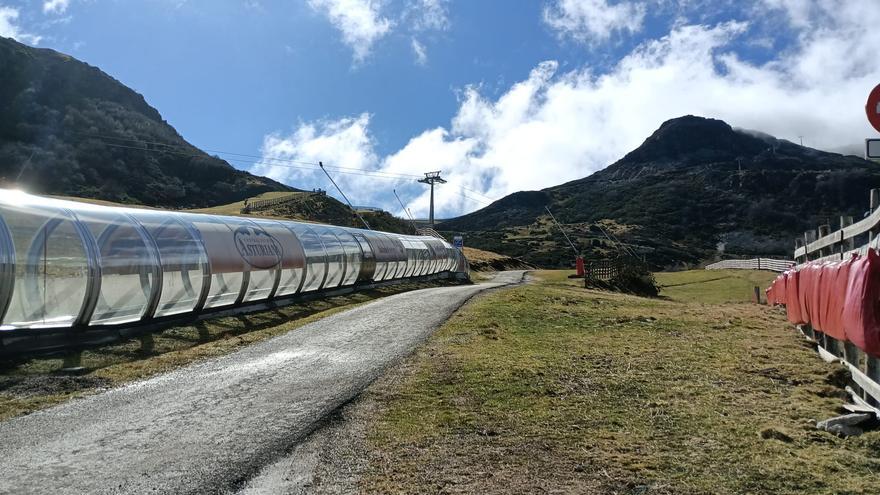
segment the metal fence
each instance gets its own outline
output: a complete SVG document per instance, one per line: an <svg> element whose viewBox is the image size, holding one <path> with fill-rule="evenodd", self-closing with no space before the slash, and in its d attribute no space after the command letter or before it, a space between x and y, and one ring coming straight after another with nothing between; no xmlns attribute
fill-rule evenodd
<svg viewBox="0 0 880 495"><path fill-rule="evenodd" d="M435 229L431 228L417 228L417 234L423 236L429 236L437 238L445 241L446 239L439 233Z"/></svg>
<svg viewBox="0 0 880 495"><path fill-rule="evenodd" d="M254 211L260 211L271 208L278 205L290 202L294 200L303 193L292 193L292 194L272 199L249 201L245 205L240 211L243 213L250 213Z"/></svg>
<svg viewBox="0 0 880 495"><path fill-rule="evenodd" d="M766 258L757 258L753 259L735 259L725 260L705 266L706 270L733 269L758 270L765 270L777 272L783 272L795 266L795 262L787 260L782 260Z"/></svg>

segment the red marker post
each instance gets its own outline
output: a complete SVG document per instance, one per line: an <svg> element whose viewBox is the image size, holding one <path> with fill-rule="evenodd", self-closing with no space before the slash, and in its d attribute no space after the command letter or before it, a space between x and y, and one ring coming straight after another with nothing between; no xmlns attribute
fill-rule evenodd
<svg viewBox="0 0 880 495"><path fill-rule="evenodd" d="M870 93L866 106L866 113L869 121L874 128L880 133L880 85L878 85Z"/></svg>

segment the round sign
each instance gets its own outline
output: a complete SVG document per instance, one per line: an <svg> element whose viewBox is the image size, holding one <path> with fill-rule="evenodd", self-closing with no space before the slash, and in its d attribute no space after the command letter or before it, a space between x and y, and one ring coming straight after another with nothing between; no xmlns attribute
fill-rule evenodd
<svg viewBox="0 0 880 495"><path fill-rule="evenodd" d="M234 234L234 238L235 244L242 258L251 266L258 269L268 269L274 267L281 261L283 251L280 243L270 234L264 230L256 227L248 227L242 226L237 229Z"/></svg>
<svg viewBox="0 0 880 495"><path fill-rule="evenodd" d="M872 126L880 133L880 85L877 85L872 91L869 96L866 106L866 111L868 119Z"/></svg>

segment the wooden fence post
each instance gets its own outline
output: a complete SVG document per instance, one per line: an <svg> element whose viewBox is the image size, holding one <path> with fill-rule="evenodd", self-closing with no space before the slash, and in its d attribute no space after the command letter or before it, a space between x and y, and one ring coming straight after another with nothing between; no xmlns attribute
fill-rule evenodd
<svg viewBox="0 0 880 495"><path fill-rule="evenodd" d="M840 247L840 253L842 257L846 252L851 251L855 249L854 238L850 236L850 238L842 240ZM853 216L840 216L840 229L842 230L849 226L853 224Z"/></svg>
<svg viewBox="0 0 880 495"><path fill-rule="evenodd" d="M816 334L810 324L805 324L801 326L801 328L802 332L809 338L817 341Z"/></svg>
<svg viewBox="0 0 880 495"><path fill-rule="evenodd" d="M840 341L824 333L825 349L830 353L837 357L841 357L842 353L842 350L840 345Z"/></svg>
<svg viewBox="0 0 880 495"><path fill-rule="evenodd" d="M816 240L816 234L817 234L815 230L809 230L804 233L804 242L805 246L808 245ZM815 258L816 257L809 252L805 252L805 262Z"/></svg>
<svg viewBox="0 0 880 495"><path fill-rule="evenodd" d="M862 352L855 345L848 341L844 341L844 359L853 366L858 369L862 369L860 364ZM863 392L860 386L851 380L851 385L856 393L863 396Z"/></svg>
<svg viewBox="0 0 880 495"><path fill-rule="evenodd" d="M870 192L870 212L873 213L880 205L880 189L872 189ZM869 243L873 240L877 233L877 228L872 228L868 234L868 239Z"/></svg>
<svg viewBox="0 0 880 495"><path fill-rule="evenodd" d="M880 358L875 357L871 356L866 356L866 365L865 370L868 377L875 382L880 383ZM875 406L880 405L877 400L873 399L872 397L868 396L866 398L870 404L875 405Z"/></svg>
<svg viewBox="0 0 880 495"><path fill-rule="evenodd" d="M804 238L795 238L795 252L800 248L805 246ZM794 260L797 263L805 262L807 257L803 256L801 257L795 257Z"/></svg>
<svg viewBox="0 0 880 495"><path fill-rule="evenodd" d="M818 226L817 231L817 239L820 239L829 235L830 233L830 225L826 224ZM828 256L830 249L826 248L821 248L819 251L818 256L821 257Z"/></svg>

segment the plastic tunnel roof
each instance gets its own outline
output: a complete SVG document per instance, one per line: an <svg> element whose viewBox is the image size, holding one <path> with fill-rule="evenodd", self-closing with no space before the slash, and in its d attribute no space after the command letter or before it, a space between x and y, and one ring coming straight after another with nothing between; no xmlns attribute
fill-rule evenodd
<svg viewBox="0 0 880 495"><path fill-rule="evenodd" d="M0 190L0 330L30 329L125 324L294 295L301 292L352 286L362 280L390 279L436 273L462 266L462 256L443 240L266 218L223 216L138 208L108 206L35 196L17 190Z"/></svg>

